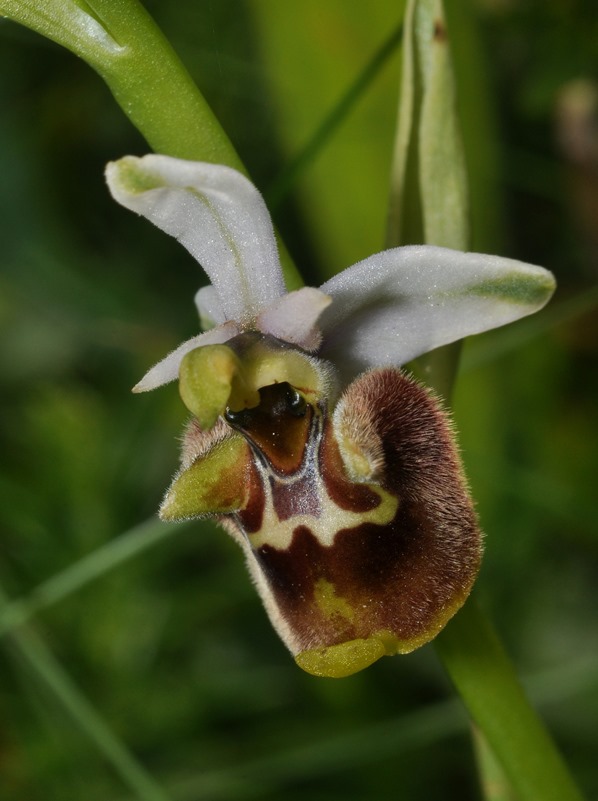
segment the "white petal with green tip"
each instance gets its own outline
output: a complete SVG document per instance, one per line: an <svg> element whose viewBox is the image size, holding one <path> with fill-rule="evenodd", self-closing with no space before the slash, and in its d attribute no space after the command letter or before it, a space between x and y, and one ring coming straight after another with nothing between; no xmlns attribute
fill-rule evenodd
<svg viewBox="0 0 598 801"><path fill-rule="evenodd" d="M124 206L144 216L164 231L177 238L202 265L217 293L226 319L246 323L285 292L276 243L270 216L261 195L251 182L236 170L220 165L187 161L160 155L151 154L140 158L130 156L109 164L106 171L107 182L113 197Z"/></svg>
<svg viewBox="0 0 598 801"><path fill-rule="evenodd" d="M373 366L403 364L432 349L511 322L538 310L550 299L555 287L553 275L545 269L502 257L462 252L434 246L409 246L381 252L349 268L325 283L320 289L334 300L319 319L325 341L321 355L334 362L347 378Z"/></svg>

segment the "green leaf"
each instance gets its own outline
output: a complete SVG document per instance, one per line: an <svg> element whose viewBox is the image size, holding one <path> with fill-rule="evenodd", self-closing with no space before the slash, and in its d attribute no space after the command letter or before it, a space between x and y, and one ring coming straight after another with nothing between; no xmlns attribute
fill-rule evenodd
<svg viewBox="0 0 598 801"><path fill-rule="evenodd" d="M409 0L405 16L401 88L392 178L387 245L392 246L422 241L420 229L425 243L466 250L469 240L468 197L467 178L456 103L456 92L450 56L449 38L441 0Z"/></svg>

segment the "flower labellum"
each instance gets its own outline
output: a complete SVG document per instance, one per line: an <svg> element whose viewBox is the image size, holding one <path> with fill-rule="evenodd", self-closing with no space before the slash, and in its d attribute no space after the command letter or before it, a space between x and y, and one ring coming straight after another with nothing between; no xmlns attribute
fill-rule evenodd
<svg viewBox="0 0 598 801"><path fill-rule="evenodd" d="M508 259L429 246L400 247L376 254L334 277L322 286L286 293L270 217L259 192L248 179L228 167L150 155L140 158L128 157L107 166L107 181L114 198L180 240L202 266L211 282L195 296L201 319L214 326L179 346L148 372L134 390L148 391L178 378L181 396L192 415L184 436L181 467L163 501L160 516L169 520L214 516L240 544L271 621L301 668L317 676L341 677L354 673L386 654L407 653L431 640L466 600L477 573L482 553L481 537L448 417L435 396L398 368L433 348L507 323L542 308L554 291L554 279L547 270Z"/></svg>

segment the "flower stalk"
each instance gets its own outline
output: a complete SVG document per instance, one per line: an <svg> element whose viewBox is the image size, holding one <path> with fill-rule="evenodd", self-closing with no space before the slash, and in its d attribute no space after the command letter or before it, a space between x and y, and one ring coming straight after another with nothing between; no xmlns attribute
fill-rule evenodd
<svg viewBox="0 0 598 801"><path fill-rule="evenodd" d="M508 778L519 801L584 801L552 739L524 693L511 661L505 651L491 623L479 607L474 597L470 599L435 641L435 648L473 720L483 733Z"/></svg>
<svg viewBox="0 0 598 801"><path fill-rule="evenodd" d="M155 151L178 157L226 164L244 172L244 167L232 144L201 93L170 44L149 14L138 0L10 0L0 0L0 15L20 23L65 47L86 61L105 81L121 108Z"/></svg>

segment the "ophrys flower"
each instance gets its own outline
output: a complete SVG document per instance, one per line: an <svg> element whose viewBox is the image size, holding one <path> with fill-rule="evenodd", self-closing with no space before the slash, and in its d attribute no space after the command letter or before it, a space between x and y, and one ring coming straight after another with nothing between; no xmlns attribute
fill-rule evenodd
<svg viewBox="0 0 598 801"><path fill-rule="evenodd" d="M546 270L508 259L426 246L397 248L378 253L339 274L320 287L286 293L270 216L259 193L249 180L230 168L151 155L140 159L128 157L107 167L108 182L114 198L177 238L198 260L212 282L195 296L201 319L213 327L183 344L150 370L135 389L146 391L179 378L181 397L193 416L185 433L181 467L166 495L160 513L165 520L214 515L243 547L253 576L273 624L301 667L317 675L344 676L366 666L383 655L410 651L433 638L468 597L481 557L481 538L449 422L436 397L397 368L436 347L509 322L541 308L553 293L554 279Z"/></svg>

